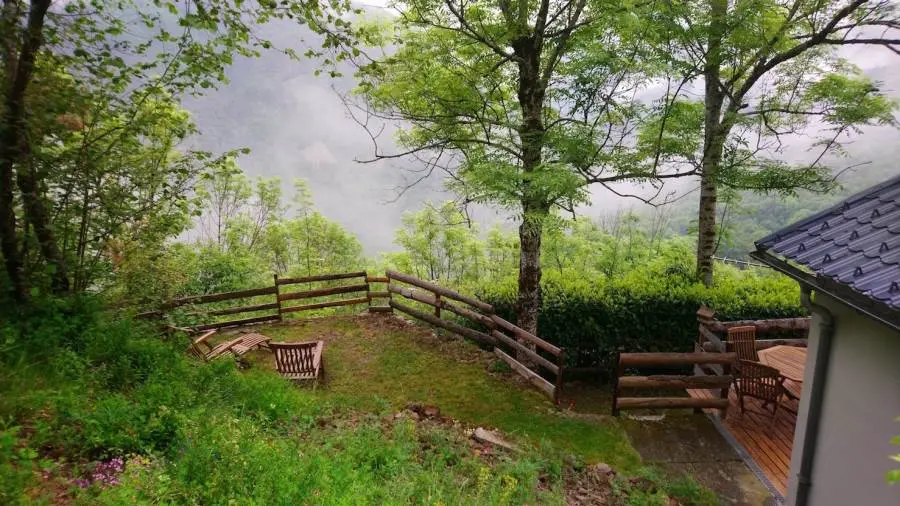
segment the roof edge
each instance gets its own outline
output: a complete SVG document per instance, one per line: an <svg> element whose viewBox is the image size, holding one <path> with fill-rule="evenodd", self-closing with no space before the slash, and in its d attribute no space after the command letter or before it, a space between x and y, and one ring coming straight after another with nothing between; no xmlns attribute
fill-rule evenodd
<svg viewBox="0 0 900 506"><path fill-rule="evenodd" d="M858 312L863 314L896 331L900 332L900 314L889 306L880 301L868 297L850 287L816 275L805 272L793 266L783 259L769 253L765 249L759 248L748 255L753 258L771 267L775 270L794 279L799 283L831 297L843 303Z"/></svg>
<svg viewBox="0 0 900 506"><path fill-rule="evenodd" d="M840 209L842 209L845 203L862 198L870 194L878 192L884 188L890 186L900 183L900 174L873 186L865 189L852 195L821 211L773 232L762 238L753 242L758 251L764 251L769 248L762 243L769 242L791 230L793 230L815 221Z"/></svg>

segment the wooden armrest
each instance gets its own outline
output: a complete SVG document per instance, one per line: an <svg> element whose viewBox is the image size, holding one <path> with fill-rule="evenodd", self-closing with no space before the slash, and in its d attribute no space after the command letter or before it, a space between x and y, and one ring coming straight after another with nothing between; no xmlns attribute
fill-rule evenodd
<svg viewBox="0 0 900 506"><path fill-rule="evenodd" d="M217 332L217 329L213 329L205 332L199 336L193 339L193 344L198 344L206 341L206 340Z"/></svg>
<svg viewBox="0 0 900 506"><path fill-rule="evenodd" d="M202 351L199 347L201 344L207 348L207 352L211 351L214 348L206 341L217 332L217 329L213 329L203 333L199 336L193 339L192 344L196 349Z"/></svg>

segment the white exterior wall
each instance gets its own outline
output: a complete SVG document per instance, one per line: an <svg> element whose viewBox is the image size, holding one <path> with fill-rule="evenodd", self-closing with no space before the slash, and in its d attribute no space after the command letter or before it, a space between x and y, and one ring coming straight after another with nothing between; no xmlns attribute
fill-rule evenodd
<svg viewBox="0 0 900 506"><path fill-rule="evenodd" d="M900 452L900 447L890 445L891 436L900 435L900 423L894 421L900 414L900 333L857 312L838 301L818 294L816 302L830 309L834 318L834 331L829 368L827 372L818 439L813 467L812 484L808 504L814 506L900 506L900 484L892 486L886 484L884 474L894 466L887 456ZM809 389L812 384L815 357L819 346L819 319L814 315L810 331L810 344L793 448L787 503L791 506L796 502L797 476L808 414Z"/></svg>

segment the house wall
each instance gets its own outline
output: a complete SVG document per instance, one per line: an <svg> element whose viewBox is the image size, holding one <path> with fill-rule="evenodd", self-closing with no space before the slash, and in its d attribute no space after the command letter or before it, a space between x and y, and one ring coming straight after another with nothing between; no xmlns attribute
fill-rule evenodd
<svg viewBox="0 0 900 506"><path fill-rule="evenodd" d="M815 302L830 309L834 319L834 331L830 361L825 382L818 440L813 466L812 483L808 504L814 506L900 506L900 485L888 486L884 480L885 473L894 466L888 455L898 453L900 448L890 445L890 437L900 435L900 423L894 421L900 414L900 333L857 312L837 300L819 295ZM810 331L810 342L792 455L787 504L795 505L797 490L797 476L808 414L809 394L816 356L820 343L820 319L814 315Z"/></svg>

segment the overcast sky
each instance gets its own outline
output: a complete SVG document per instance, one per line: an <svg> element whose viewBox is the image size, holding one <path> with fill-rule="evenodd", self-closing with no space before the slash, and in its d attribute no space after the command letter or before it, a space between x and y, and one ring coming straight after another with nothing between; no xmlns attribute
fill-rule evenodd
<svg viewBox="0 0 900 506"><path fill-rule="evenodd" d="M316 64L311 61L293 61L276 52L268 52L259 59L240 59L228 71L230 83L208 96L185 102L202 132L197 142L202 148L218 151L247 146L253 151L239 162L249 175L281 176L287 192L294 177L309 180L317 209L331 219L337 221L356 234L369 254L396 249L392 239L404 211L420 209L425 201L441 201L452 197L442 192L442 182L437 175L398 198L398 188L411 176L407 169L414 167L412 161L388 161L363 165L355 160L370 158L373 153L372 143L363 129L350 119L334 88L348 91L353 85L352 77L334 79L312 76ZM844 53L875 78L884 81L884 88L895 97L900 97L900 58L883 49L858 46ZM852 163L877 154L879 144L900 142L897 130L882 129L868 133L851 145ZM642 204L633 199L621 199L601 187L592 190L593 205L581 212L586 215L600 215L620 207L637 207ZM300 31L294 24L267 29L267 35L282 46L295 45ZM502 216L489 209L474 209L473 218L482 223L507 222ZM798 139L788 156L804 157L805 140ZM696 187L696 181L686 181L665 190L688 191ZM367 0L366 5L385 5L382 0Z"/></svg>

